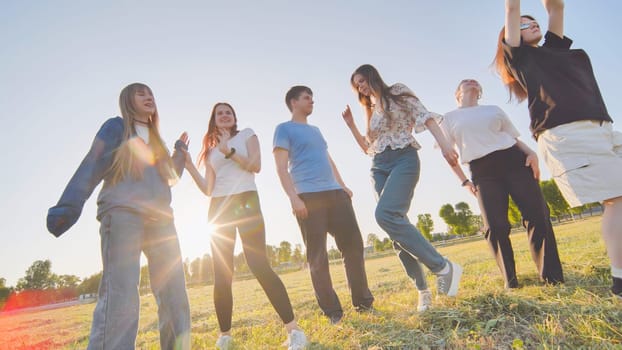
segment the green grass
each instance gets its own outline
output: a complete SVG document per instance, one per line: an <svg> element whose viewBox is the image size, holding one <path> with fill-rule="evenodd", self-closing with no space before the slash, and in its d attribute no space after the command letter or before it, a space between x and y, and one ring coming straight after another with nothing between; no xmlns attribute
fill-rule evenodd
<svg viewBox="0 0 622 350"><path fill-rule="evenodd" d="M374 313L358 314L352 309L342 266L331 266L334 284L345 310L345 316L340 324L333 326L321 315L313 294L308 270L281 275L293 304L298 321L312 343L309 349L371 349L375 350L444 349L622 349L622 303L611 296L608 259L600 235L600 216L555 227L566 283L560 286L545 286L540 283L529 253L525 232L512 235L519 281L523 288L506 292L503 288L503 281L484 240L478 240L441 248L441 252L465 267L458 298L442 297L436 300L433 309L419 315L415 310L417 292L394 256L368 260L367 269L370 287L376 298ZM6 316L0 316L0 344L0 349L86 348L93 303L63 309ZM286 338L284 328L256 280L234 282L233 334L236 349L278 349ZM219 333L212 300L212 286L189 288L192 316L192 341L194 349L212 349ZM159 349L156 310L153 296L147 295L142 298L140 327L137 343L139 349ZM435 278L428 274L429 284L434 287Z"/></svg>

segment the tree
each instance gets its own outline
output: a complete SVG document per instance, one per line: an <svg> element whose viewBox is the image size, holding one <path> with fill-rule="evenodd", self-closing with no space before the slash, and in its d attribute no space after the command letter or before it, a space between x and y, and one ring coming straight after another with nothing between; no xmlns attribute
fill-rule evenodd
<svg viewBox="0 0 622 350"><path fill-rule="evenodd" d="M424 214L419 214L418 216L418 220L416 226L421 232L426 239L430 241L432 238L431 232L432 232L434 228L434 224L431 216L428 212Z"/></svg>
<svg viewBox="0 0 622 350"><path fill-rule="evenodd" d="M328 256L329 260L341 259L342 257L341 252L337 249L335 247L331 247L328 252Z"/></svg>
<svg viewBox="0 0 622 350"><path fill-rule="evenodd" d="M522 225L522 215L516 204L512 198L510 197L509 201L508 212L508 218L511 226L514 227L518 227Z"/></svg>
<svg viewBox="0 0 622 350"><path fill-rule="evenodd" d="M541 190L545 200L550 207L552 216L556 217L558 221L560 221L560 217L568 212L569 206L565 199L563 197L557 186L553 180L546 180L540 182Z"/></svg>
<svg viewBox="0 0 622 350"><path fill-rule="evenodd" d="M192 261L190 265L191 278L190 281L192 283L198 283L200 282L202 278L201 263L201 259L197 257L197 258Z"/></svg>
<svg viewBox="0 0 622 350"><path fill-rule="evenodd" d="M442 206L439 212L439 216L444 220L448 227L448 234L463 235L468 235L475 234L477 231L475 218L468 204L464 202L459 202L453 208L449 203Z"/></svg>
<svg viewBox="0 0 622 350"><path fill-rule="evenodd" d="M249 272L249 268L246 261L245 256L243 252L241 252L236 256L234 256L234 271L240 273L244 273Z"/></svg>
<svg viewBox="0 0 622 350"><path fill-rule="evenodd" d="M274 246L270 245L266 245L266 254L271 266L274 267L278 266L279 262L278 255L278 250L279 249Z"/></svg>
<svg viewBox="0 0 622 350"><path fill-rule="evenodd" d="M93 294L98 292L99 285L102 277L102 272L93 275L82 280L80 284L77 288L79 294ZM142 275L141 278L142 280Z"/></svg>
<svg viewBox="0 0 622 350"><path fill-rule="evenodd" d="M56 287L57 289L68 288L77 288L80 283L80 279L78 276L72 275L61 275L57 277L57 282Z"/></svg>
<svg viewBox="0 0 622 350"><path fill-rule="evenodd" d="M202 259L201 260L201 266L202 274L201 283L205 283L208 284L213 282L214 280L213 267L213 261L212 257L208 254L204 254Z"/></svg>
<svg viewBox="0 0 622 350"><path fill-rule="evenodd" d="M37 290L52 289L56 287L56 282L57 276L51 272L51 260L37 260L27 269L25 277L19 279L16 288L19 291L35 289Z"/></svg>
<svg viewBox="0 0 622 350"><path fill-rule="evenodd" d="M141 267L140 271L140 275L139 288L141 292L145 292L149 290L150 286L150 275L148 265L145 265Z"/></svg>
<svg viewBox="0 0 622 350"><path fill-rule="evenodd" d="M6 285L6 279L4 278L0 278L0 310L4 302L8 297L11 294L12 290L11 288L7 288Z"/></svg>
<svg viewBox="0 0 622 350"><path fill-rule="evenodd" d="M279 252L279 262L289 262L291 259L292 251L291 247L291 243L287 241L283 241L280 243Z"/></svg>
<svg viewBox="0 0 622 350"><path fill-rule="evenodd" d="M300 264L304 262L305 260L304 253L303 255L302 249L302 245L300 244L296 244L294 250L292 254L292 259L291 259L293 263Z"/></svg>

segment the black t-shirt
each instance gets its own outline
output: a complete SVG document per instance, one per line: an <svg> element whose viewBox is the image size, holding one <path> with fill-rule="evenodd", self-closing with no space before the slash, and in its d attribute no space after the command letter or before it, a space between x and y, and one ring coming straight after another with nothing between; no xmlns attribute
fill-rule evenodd
<svg viewBox="0 0 622 350"><path fill-rule="evenodd" d="M551 32L546 32L544 46L537 47L522 45L518 47L512 47L504 43L505 57L514 76L528 92L528 101L531 121L530 128L535 137L544 130L560 125L581 120L587 120L612 121L608 113L595 78L588 55L582 49L569 49L573 41L566 37L561 38Z"/></svg>

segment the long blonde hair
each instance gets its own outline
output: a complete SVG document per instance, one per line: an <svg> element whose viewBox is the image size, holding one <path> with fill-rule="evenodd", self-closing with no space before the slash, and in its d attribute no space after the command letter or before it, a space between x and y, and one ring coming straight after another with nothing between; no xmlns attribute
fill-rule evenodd
<svg viewBox="0 0 622 350"><path fill-rule="evenodd" d="M112 174L111 183L115 184L123 180L129 176L133 179L138 180L142 179L145 163L145 159L138 159L136 153L132 140L136 134L134 123L136 119L137 112L134 102L134 98L135 94L142 91L146 91L152 95L152 91L147 85L140 83L134 83L127 86L121 91L119 99L119 104L124 126L124 131L122 141L114 156L111 170ZM156 108L155 112L151 116L148 122L149 136L148 151L152 152L149 162L156 166L160 174L165 181L171 184L177 181L178 177L174 169L172 160L169 152L160 136L159 129L159 115Z"/></svg>

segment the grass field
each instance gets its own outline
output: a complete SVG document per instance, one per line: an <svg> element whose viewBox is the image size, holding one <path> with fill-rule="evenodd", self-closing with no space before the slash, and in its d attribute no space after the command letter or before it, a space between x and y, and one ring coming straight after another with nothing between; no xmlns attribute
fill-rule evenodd
<svg viewBox="0 0 622 350"><path fill-rule="evenodd" d="M333 326L320 313L313 294L307 270L282 275L300 324L311 342L309 349L371 349L375 350L446 349L622 349L622 303L611 296L608 259L599 232L600 216L556 226L556 234L566 280L565 286L543 286L539 281L527 247L526 233L512 234L521 289L509 291L503 290L503 281L485 242L481 240L440 248L441 252L464 266L465 272L457 298L441 297L435 301L434 308L421 314L416 312L416 290L407 278L395 256L367 260L367 270L370 287L376 298L374 313L358 314L352 309L342 267L338 265L331 266L334 284L344 306L345 316L340 324ZM91 316L95 303L54 310L0 316L0 349L83 349L87 346ZM287 337L281 323L255 279L234 283L233 335L236 349L279 349ZM189 288L192 317L192 341L194 349L213 349L218 332L212 299L212 286ZM137 343L139 349L159 349L156 309L153 296L142 296L140 328ZM435 287L435 278L428 274L430 285Z"/></svg>

